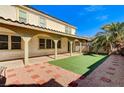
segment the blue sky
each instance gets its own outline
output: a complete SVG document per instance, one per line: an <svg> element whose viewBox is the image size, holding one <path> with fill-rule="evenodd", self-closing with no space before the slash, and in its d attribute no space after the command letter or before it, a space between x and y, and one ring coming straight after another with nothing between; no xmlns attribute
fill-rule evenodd
<svg viewBox="0 0 124 93"><path fill-rule="evenodd" d="M97 5L98 6L92 5L38 5L40 6L36 5L32 5L32 7L42 11L52 16L56 17L73 25L77 27L77 35L80 36L90 36L90 37L95 35L98 32L102 30L100 28L105 24L111 23L114 22L124 22L124 6L114 5L105 6Z"/></svg>

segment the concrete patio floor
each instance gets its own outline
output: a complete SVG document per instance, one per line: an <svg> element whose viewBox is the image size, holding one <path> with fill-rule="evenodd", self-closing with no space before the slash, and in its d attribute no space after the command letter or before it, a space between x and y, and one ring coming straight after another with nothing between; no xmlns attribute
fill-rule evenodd
<svg viewBox="0 0 124 93"><path fill-rule="evenodd" d="M13 86L11 85L22 86L48 86L46 87L52 86L50 87L54 86L55 87L68 86L69 83L79 78L81 76L79 75L74 73L63 69L56 66L50 64L46 62L42 62L44 63L37 64L27 65L28 66L12 69L8 69L6 73L7 75L7 80L6 85Z"/></svg>

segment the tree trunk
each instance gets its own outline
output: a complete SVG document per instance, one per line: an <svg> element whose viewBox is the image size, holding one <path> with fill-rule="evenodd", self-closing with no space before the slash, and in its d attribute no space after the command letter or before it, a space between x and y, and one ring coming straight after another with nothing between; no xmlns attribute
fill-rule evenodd
<svg viewBox="0 0 124 93"><path fill-rule="evenodd" d="M111 55L113 51L113 48L111 43L109 43L110 45L109 53L107 54Z"/></svg>
<svg viewBox="0 0 124 93"><path fill-rule="evenodd" d="M108 55L111 55L112 52L110 51L109 50Z"/></svg>
<svg viewBox="0 0 124 93"><path fill-rule="evenodd" d="M98 51L96 51L97 56L98 55Z"/></svg>

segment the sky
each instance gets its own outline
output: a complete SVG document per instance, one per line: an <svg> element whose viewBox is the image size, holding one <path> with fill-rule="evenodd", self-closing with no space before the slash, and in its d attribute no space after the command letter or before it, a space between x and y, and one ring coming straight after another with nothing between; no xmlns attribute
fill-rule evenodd
<svg viewBox="0 0 124 93"><path fill-rule="evenodd" d="M113 22L124 22L124 4L123 6L117 5L110 5L106 6L102 5L31 5L31 7L32 7L39 10L44 12L50 15L60 19L69 23L72 25L77 27L77 33L75 33L79 36L86 36L91 37L93 36L98 32L102 31L101 28L103 26L106 24L109 24Z"/></svg>

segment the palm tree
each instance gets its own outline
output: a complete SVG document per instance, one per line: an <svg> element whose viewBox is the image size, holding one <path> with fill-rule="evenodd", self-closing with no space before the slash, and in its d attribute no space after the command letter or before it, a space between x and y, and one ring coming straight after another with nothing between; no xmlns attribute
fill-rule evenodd
<svg viewBox="0 0 124 93"><path fill-rule="evenodd" d="M111 23L113 24L108 24L102 27L101 29L105 31L101 32L100 32L96 34L95 38L94 38L92 43L94 48L96 49L94 50L97 50L97 53L99 49L102 48L106 51L109 53L107 54L111 54L113 51L113 47L114 45L117 49L121 49L119 48L122 47L122 43L124 43L124 23Z"/></svg>
<svg viewBox="0 0 124 93"><path fill-rule="evenodd" d="M99 32L99 34L98 32L92 42L92 45L96 52L97 54L100 48L101 50L101 48L105 50L108 54L111 54L112 50L112 45L111 40L112 42L111 33L107 32Z"/></svg>
<svg viewBox="0 0 124 93"><path fill-rule="evenodd" d="M111 33L112 33L114 41L115 39L116 41L116 38L120 37L120 35L123 31L124 29L124 23L118 23L120 22L116 23L108 24L102 27L101 29L105 31L107 31ZM120 33L120 34L119 34L119 33Z"/></svg>
<svg viewBox="0 0 124 93"><path fill-rule="evenodd" d="M117 49L118 50L123 46L124 40L124 23L118 23L120 22L116 23L108 24L102 27L103 30L111 33L112 42Z"/></svg>

